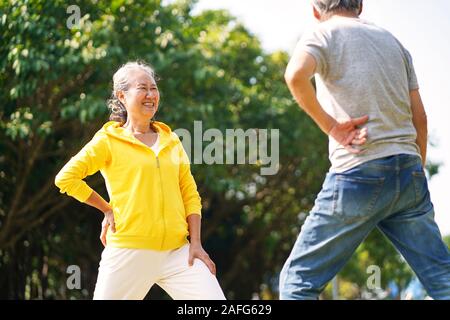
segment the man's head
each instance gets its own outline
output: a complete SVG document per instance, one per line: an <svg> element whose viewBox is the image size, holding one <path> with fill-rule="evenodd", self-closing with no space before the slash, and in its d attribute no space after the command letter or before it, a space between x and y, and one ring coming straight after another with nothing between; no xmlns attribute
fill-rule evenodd
<svg viewBox="0 0 450 320"><path fill-rule="evenodd" d="M323 21L328 19L335 14L351 16L359 16L362 10L362 0L312 0L314 15L318 20Z"/></svg>

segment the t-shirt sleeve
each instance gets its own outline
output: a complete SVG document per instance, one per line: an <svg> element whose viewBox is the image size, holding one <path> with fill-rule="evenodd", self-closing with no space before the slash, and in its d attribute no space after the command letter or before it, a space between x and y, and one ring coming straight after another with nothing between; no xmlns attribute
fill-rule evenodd
<svg viewBox="0 0 450 320"><path fill-rule="evenodd" d="M403 49L406 59L406 68L408 80L409 91L418 89L419 87L418 82L413 63L412 57L408 50L407 51L404 47Z"/></svg>
<svg viewBox="0 0 450 320"><path fill-rule="evenodd" d="M317 28L304 34L298 42L296 50L299 51L304 51L312 55L316 62L316 73L317 73L323 76L327 73L328 67L327 59L328 43L324 35L319 28Z"/></svg>

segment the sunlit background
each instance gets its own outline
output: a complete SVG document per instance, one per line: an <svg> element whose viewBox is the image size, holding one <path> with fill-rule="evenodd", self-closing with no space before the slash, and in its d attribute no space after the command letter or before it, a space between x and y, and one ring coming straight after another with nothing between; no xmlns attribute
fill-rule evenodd
<svg viewBox="0 0 450 320"><path fill-rule="evenodd" d="M450 91L448 87L448 77L450 73L450 20L448 16L450 12L450 0L434 0L430 1L414 0L363 0L364 7L361 18L368 20L390 31L399 39L412 55L423 101L428 115L430 140L433 145L428 152L429 160L440 163L439 172L429 182L430 190L436 213L436 220L444 236L450 234L449 192L450 170L450 126L449 122L450 108ZM311 4L310 0L200 0L196 8L197 12L207 9L226 9L239 18L262 42L263 47L268 51L284 50L291 53L298 39L306 29L316 23L313 17Z"/></svg>
<svg viewBox="0 0 450 320"><path fill-rule="evenodd" d="M216 128L221 131L231 128L280 128L280 170L276 175L260 176L260 165L224 165L194 164L191 168L202 198L202 243L217 266L219 281L228 299L278 299L278 276L321 185L328 166L326 137L294 102L283 80L283 74L291 52L301 35L316 23L309 0L117 0L109 2L94 0L79 1L79 7L62 0L16 0L0 2L0 151L0 299L92 299L103 247L99 239L102 216L100 211L60 193L54 184L55 175L69 159L87 143L109 117L105 102L111 94L111 79L117 67L129 60L142 59L153 65L160 79L157 83L162 97L157 119L173 127L191 129L195 121L202 120L203 129ZM436 218L446 242L450 246L450 226L447 182L450 178L450 131L446 115L450 96L446 77L450 72L450 44L447 39L450 32L450 2L446 0L365 0L362 17L390 30L412 54L423 98L428 113L430 138L434 146L429 149L429 163L440 163L439 172L430 179L430 188L436 211ZM321 299L424 299L426 294L403 259L378 231L374 230L322 294ZM108 196L103 177L98 172L85 181L108 201ZM382 271L380 287L368 286L370 269ZM69 280L71 266L80 269L79 288L73 287ZM170 298L155 285L145 297L151 299ZM77 7L81 13L76 23L68 7Z"/></svg>

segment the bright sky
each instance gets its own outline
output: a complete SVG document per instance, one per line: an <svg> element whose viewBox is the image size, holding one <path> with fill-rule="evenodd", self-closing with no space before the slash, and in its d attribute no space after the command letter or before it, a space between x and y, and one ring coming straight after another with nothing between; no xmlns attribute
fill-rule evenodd
<svg viewBox="0 0 450 320"><path fill-rule="evenodd" d="M432 178L429 182L430 190L436 213L436 220L443 235L450 235L450 186L446 184L450 179L450 128L449 113L450 91L449 83L450 67L450 0L435 0L431 1L417 0L364 0L364 8L361 18L371 21L393 33L412 54L423 102L428 114L430 139L438 145L429 149L429 160L442 162L440 173ZM316 23L312 15L310 0L200 0L195 11L206 9L227 9L244 23L250 31L258 37L267 51L284 50L291 53L298 39L306 29Z"/></svg>

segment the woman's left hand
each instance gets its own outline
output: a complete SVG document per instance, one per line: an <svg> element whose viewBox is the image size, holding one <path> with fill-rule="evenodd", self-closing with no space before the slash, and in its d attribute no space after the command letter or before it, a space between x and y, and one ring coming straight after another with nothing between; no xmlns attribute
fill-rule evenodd
<svg viewBox="0 0 450 320"><path fill-rule="evenodd" d="M188 259L189 266L192 266L195 258L197 258L205 263L208 268L213 275L216 275L216 268L215 264L210 258L200 243L196 243L192 244L191 242L189 250L189 261Z"/></svg>

